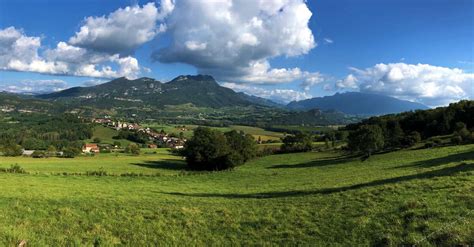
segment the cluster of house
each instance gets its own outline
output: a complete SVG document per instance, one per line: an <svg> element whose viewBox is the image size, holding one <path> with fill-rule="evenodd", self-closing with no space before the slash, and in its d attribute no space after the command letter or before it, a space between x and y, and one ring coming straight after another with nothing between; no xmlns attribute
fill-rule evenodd
<svg viewBox="0 0 474 247"><path fill-rule="evenodd" d="M114 121L108 117L103 118L97 118L92 120L93 123L101 124L101 125L117 130L125 130L141 132L146 134L149 138L150 142L159 144L160 146L164 146L176 149L180 149L183 148L186 141L187 140L183 138L173 137L163 132L157 132L147 127L143 127L135 123L131 123L119 121ZM159 145L153 144L149 144L148 147L151 148L155 148Z"/></svg>

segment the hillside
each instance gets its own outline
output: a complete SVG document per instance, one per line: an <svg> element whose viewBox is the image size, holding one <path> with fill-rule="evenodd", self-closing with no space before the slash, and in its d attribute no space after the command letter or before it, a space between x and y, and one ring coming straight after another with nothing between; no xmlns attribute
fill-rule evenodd
<svg viewBox="0 0 474 247"><path fill-rule="evenodd" d="M289 103L287 107L292 110L308 110L312 109L331 110L336 110L347 114L358 115L379 115L395 113L420 109L428 109L428 107L419 103L402 100L387 96L355 92L349 92L345 93L337 93L331 96L320 97L299 101L294 101Z"/></svg>
<svg viewBox="0 0 474 247"><path fill-rule="evenodd" d="M7 168L18 162L29 174L1 173L2 187L0 194L0 246L17 246L19 240L26 239L31 246L56 245L144 245L157 242L166 245L178 245L185 243L192 245L300 245L323 246L333 245L348 246L468 246L474 244L473 200L472 185L474 181L474 144L419 150L404 150L373 156L370 160L362 161L333 152L317 152L274 155L256 159L230 172L211 172L207 173L184 171L184 160L161 149L155 154L132 156L124 154L101 154L94 157L80 157L73 159L42 159L1 157L0 168ZM94 176L92 171L101 171L102 176Z"/></svg>
<svg viewBox="0 0 474 247"><path fill-rule="evenodd" d="M33 98L29 96L20 95L4 92L0 92L0 112L39 112L43 113L50 112L55 112L59 111L63 109L61 105L46 101Z"/></svg>
<svg viewBox="0 0 474 247"><path fill-rule="evenodd" d="M188 76L179 76L167 83L162 83L150 78L143 78L132 80L122 77L103 84L90 87L76 87L53 93L38 96L45 99L65 102L71 104L92 106L103 108L131 106L148 107L162 107L166 105L179 105L189 103L199 107L205 107L216 108L232 106L268 105L268 101L261 99L257 100L236 92L228 88L220 86L211 76L202 75Z"/></svg>

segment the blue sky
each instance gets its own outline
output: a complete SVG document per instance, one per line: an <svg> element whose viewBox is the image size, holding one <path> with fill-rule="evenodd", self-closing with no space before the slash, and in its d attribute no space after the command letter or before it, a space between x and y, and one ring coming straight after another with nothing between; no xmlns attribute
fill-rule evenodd
<svg viewBox="0 0 474 247"><path fill-rule="evenodd" d="M208 73L214 76L224 86L282 102L349 91L371 92L419 102L432 106L442 105L464 98L473 98L473 77L474 6L472 0L337 0L231 1L207 1L165 0L153 2L147 1L74 0L64 1L12 1L0 0L0 38L0 90L18 92L51 91L73 86L90 85L101 83L122 75L132 78L146 76L166 81L182 74ZM134 23L129 29L119 30L122 23ZM82 30L96 31L95 36Z"/></svg>

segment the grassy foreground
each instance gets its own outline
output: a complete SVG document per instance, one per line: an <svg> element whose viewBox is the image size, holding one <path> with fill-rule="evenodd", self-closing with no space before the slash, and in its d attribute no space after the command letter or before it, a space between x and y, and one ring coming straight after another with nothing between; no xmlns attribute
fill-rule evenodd
<svg viewBox="0 0 474 247"><path fill-rule="evenodd" d="M362 245L413 245L424 246L466 244L474 244L474 144L421 150L406 150L377 155L364 162L334 153L310 153L275 155L257 159L229 172L201 173L181 172L183 162L164 153L146 156L102 156L75 159L43 160L20 158L10 159L0 158L0 167L6 167L16 162L31 174L0 173L0 245L12 246L25 239L32 246L57 245L152 245L156 243L189 245L256 244L303 244L316 246L339 245L351 246ZM153 177L64 175L55 175L57 171L82 172L101 168L109 173L117 175L133 171L161 175ZM148 166L131 165L137 161ZM145 162L150 157L159 162Z"/></svg>

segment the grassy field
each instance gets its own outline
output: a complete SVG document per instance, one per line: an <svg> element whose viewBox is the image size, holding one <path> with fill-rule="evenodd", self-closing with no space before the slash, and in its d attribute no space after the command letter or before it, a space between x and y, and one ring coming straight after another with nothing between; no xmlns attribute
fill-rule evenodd
<svg viewBox="0 0 474 247"><path fill-rule="evenodd" d="M253 135L256 140L260 137L260 139L265 141L268 140L281 140L279 139L285 135L282 133L264 130L264 129L256 127L236 125L232 125L228 127L210 127L210 128L225 132L233 130L240 131ZM163 129L167 133L173 133L177 135L181 132L183 132L184 136L188 138L192 136L194 129L198 127L197 125L185 125L184 131L182 125L178 125L156 124L146 124L143 126L154 128L159 131Z"/></svg>
<svg viewBox="0 0 474 247"><path fill-rule="evenodd" d="M203 173L182 172L183 162L161 150L156 154L135 157L123 155L102 155L87 158L65 159L0 158L0 167L6 167L17 162L31 174L0 173L0 245L12 246L25 239L30 246L59 245L153 245L157 243L164 245L266 245L277 244L325 246L330 245L358 246L363 245L412 245L425 246L465 244L474 244L474 144L430 149L406 150L376 155L365 161L331 152L274 155L256 159L232 171ZM60 171L81 172L101 169L112 174L123 174L131 171L161 175L154 177L63 175L54 175Z"/></svg>
<svg viewBox="0 0 474 247"><path fill-rule="evenodd" d="M110 128L99 125L96 125L94 128L93 135L91 139L85 141L88 142L92 142L94 138L100 138L101 142L101 143L108 144L112 144L116 141L120 142L122 147L124 147L131 143L130 141L124 139L120 139L120 140L113 139L113 137L118 135L118 131Z"/></svg>

